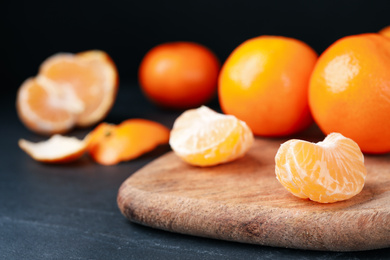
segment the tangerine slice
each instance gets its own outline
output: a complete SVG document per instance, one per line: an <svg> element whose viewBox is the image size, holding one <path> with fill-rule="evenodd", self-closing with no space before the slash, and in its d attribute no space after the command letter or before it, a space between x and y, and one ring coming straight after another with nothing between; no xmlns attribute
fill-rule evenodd
<svg viewBox="0 0 390 260"><path fill-rule="evenodd" d="M18 143L20 148L26 152L30 156L35 160L46 163L65 163L77 160L84 154L87 148L87 143L86 139L80 140L74 137L68 137L60 135L53 135L50 139L41 142L35 143L28 141L24 139L20 139Z"/></svg>
<svg viewBox="0 0 390 260"><path fill-rule="evenodd" d="M275 159L276 166L275 170L277 179L286 189L294 195L301 198L308 198L311 200L322 203L331 203L348 199L360 193L364 185L366 174L366 169L364 163L364 157L357 143L350 139L338 133L331 133L322 142L312 143L305 141L293 139L282 144L277 153Z"/></svg>
<svg viewBox="0 0 390 260"><path fill-rule="evenodd" d="M111 124L102 123L93 130L89 135L88 148L88 152L93 159L100 164L105 165L113 165L122 161L126 161L134 159L145 153L151 151L159 145L168 143L170 130L164 126L153 121L142 119L129 119L116 126Z"/></svg>
<svg viewBox="0 0 390 260"><path fill-rule="evenodd" d="M242 121L231 115L224 115L216 112L205 106L195 109L191 109L186 111L177 118L174 123L169 142L171 147L176 154L187 163L197 166L210 166L228 162L235 160L243 156L247 152L254 142L253 134L249 127Z"/></svg>

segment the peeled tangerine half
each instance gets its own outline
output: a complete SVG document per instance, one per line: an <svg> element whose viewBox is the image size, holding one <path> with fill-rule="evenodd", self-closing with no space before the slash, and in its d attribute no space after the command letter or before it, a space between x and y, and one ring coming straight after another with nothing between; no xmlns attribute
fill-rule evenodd
<svg viewBox="0 0 390 260"><path fill-rule="evenodd" d="M80 140L74 137L68 137L60 135L53 135L50 139L40 142L36 143L32 142L22 139L19 140L19 147L23 150L34 159L41 162L48 163L64 163L73 161L78 159L86 152L87 146L87 142L86 137L84 140Z"/></svg>
<svg viewBox="0 0 390 260"><path fill-rule="evenodd" d="M290 140L282 144L277 153L275 158L276 166L276 177L283 186L294 195L301 198L308 198L311 200L322 203L330 203L338 201L346 200L360 193L364 185L366 174L366 169L364 163L364 157L358 145L352 140L338 133L331 133L321 142L315 143L299 140Z"/></svg>
<svg viewBox="0 0 390 260"><path fill-rule="evenodd" d="M224 115L216 112L204 106L197 109L191 109L186 111L176 119L172 128L169 142L172 149L179 157L191 165L200 166L211 166L232 161L241 157L247 152L252 145L254 140L253 134L249 127L242 121L231 115Z"/></svg>
<svg viewBox="0 0 390 260"><path fill-rule="evenodd" d="M52 56L45 60L41 65L37 76L27 79L21 86L18 91L16 105L19 118L27 128L37 133L49 135L67 132L75 126L82 127L88 127L102 120L107 114L115 101L118 83L118 74L115 65L109 56L105 52L97 50L92 50L76 54L60 53Z"/></svg>

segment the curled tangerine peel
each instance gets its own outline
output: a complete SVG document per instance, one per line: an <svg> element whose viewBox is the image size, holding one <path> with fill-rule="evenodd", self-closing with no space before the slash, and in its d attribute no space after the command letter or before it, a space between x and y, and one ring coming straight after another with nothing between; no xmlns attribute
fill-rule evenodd
<svg viewBox="0 0 390 260"><path fill-rule="evenodd" d="M242 121L233 116L220 114L204 106L197 109L191 109L186 111L175 120L169 142L173 150L179 158L192 165L199 166L211 166L229 162L237 159L243 156L253 144L254 138L250 128Z"/></svg>
<svg viewBox="0 0 390 260"><path fill-rule="evenodd" d="M275 159L276 166L275 171L278 181L290 192L294 195L301 198L308 198L311 200L322 203L331 203L348 199L360 193L364 185L366 174L366 169L364 163L364 157L358 145L351 139L345 137L338 133L332 133L326 137L323 141L316 144L300 140L293 139L282 144L277 153Z"/></svg>
<svg viewBox="0 0 390 260"><path fill-rule="evenodd" d="M165 126L153 121L142 119L129 119L118 125L103 123L96 127L89 136L88 145L88 151L91 157L97 162L103 165L113 165L123 161L131 160L136 158L147 152L151 151L159 145L168 143L170 131Z"/></svg>
<svg viewBox="0 0 390 260"><path fill-rule="evenodd" d="M87 146L87 138L80 140L74 137L70 137L59 135L53 135L50 139L41 142L35 143L28 141L24 139L20 139L18 143L19 147L27 153L31 157L35 160L45 163L66 163L74 161L78 159L86 152Z"/></svg>

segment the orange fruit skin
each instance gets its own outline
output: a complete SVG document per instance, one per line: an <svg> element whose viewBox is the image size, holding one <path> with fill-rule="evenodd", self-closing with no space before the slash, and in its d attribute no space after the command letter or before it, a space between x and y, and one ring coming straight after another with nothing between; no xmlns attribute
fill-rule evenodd
<svg viewBox="0 0 390 260"><path fill-rule="evenodd" d="M141 63L139 69L139 83L144 93L151 101L160 106L172 109L184 109L196 107L206 103L212 99L216 93L217 85L217 81L220 65L217 57L208 49L200 44L189 42L172 42L159 45L153 48L146 54Z"/></svg>
<svg viewBox="0 0 390 260"><path fill-rule="evenodd" d="M363 34L345 37L332 44L320 57L311 77L309 92L309 102L312 113L316 122L324 133L338 132L356 141L363 152L377 154L390 152L390 122L389 118L390 110L390 40L378 34Z"/></svg>
<svg viewBox="0 0 390 260"><path fill-rule="evenodd" d="M126 161L134 159L154 149L159 145L168 143L170 131L165 126L153 121L142 119L131 119L123 121L120 125L113 125L105 123L101 123L92 131L88 137L87 149L90 156L98 163L104 165L113 165L123 161Z"/></svg>
<svg viewBox="0 0 390 260"><path fill-rule="evenodd" d="M385 27L378 32L380 34L386 37L390 37L390 26L386 26L388 27Z"/></svg>
<svg viewBox="0 0 390 260"><path fill-rule="evenodd" d="M255 135L268 136L285 136L301 131L310 125L312 121L307 99L307 92L310 75L317 59L315 51L306 44L296 39L278 36L260 36L244 42L234 50L223 65L219 78L219 102L224 113L233 115L247 123Z"/></svg>

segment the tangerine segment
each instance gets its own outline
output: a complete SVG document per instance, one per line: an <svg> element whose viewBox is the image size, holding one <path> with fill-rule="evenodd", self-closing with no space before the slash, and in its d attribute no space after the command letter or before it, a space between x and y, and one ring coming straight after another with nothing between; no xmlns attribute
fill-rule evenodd
<svg viewBox="0 0 390 260"><path fill-rule="evenodd" d="M92 50L75 54L61 53L50 57L43 62L38 73L45 77L49 83L58 88L71 88L74 92L78 99L82 100L85 105L83 111L77 116L76 125L84 127L91 125L104 118L114 103L118 84L118 76L116 67L109 56L104 51Z"/></svg>
<svg viewBox="0 0 390 260"><path fill-rule="evenodd" d="M92 158L97 162L104 165L113 165L123 161L127 161L138 157L143 154L152 150L159 145L168 143L169 137L169 129L158 123L153 121L141 119L129 119L116 126L111 124L102 123L92 131L88 138L88 151Z"/></svg>
<svg viewBox="0 0 390 260"><path fill-rule="evenodd" d="M311 200L323 203L331 203L348 199L360 193L364 185L366 174L366 169L364 163L364 157L358 145L351 139L345 137L338 133L331 133L323 141L316 144L300 140L293 139L282 144L277 153L275 158L276 166L276 177L283 186L294 195L301 198L308 198Z"/></svg>
<svg viewBox="0 0 390 260"><path fill-rule="evenodd" d="M244 122L231 115L226 115L220 114L204 106L197 109L191 109L186 111L175 120L169 142L174 152L183 160L190 164L198 166L210 166L228 162L242 157L249 149L253 143L254 139L252 132Z"/></svg>
<svg viewBox="0 0 390 260"><path fill-rule="evenodd" d="M71 91L65 88L61 90L52 87L52 86L45 84L41 77L27 79L21 86L18 91L17 100L17 111L20 119L29 129L42 134L53 134L65 132L72 128L76 120L76 113L83 109L83 105L79 100L75 98Z"/></svg>
<svg viewBox="0 0 390 260"><path fill-rule="evenodd" d="M73 161L78 159L85 153L87 146L86 139L80 140L74 137L67 137L59 135L53 135L50 139L41 142L35 143L22 139L20 139L18 143L20 148L23 150L35 160L46 163L65 163Z"/></svg>

